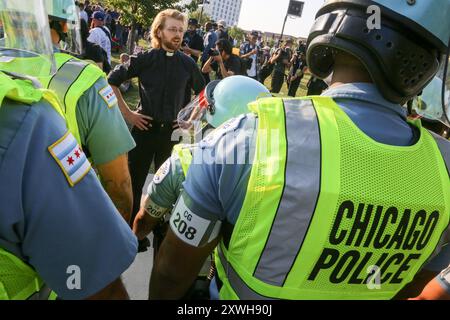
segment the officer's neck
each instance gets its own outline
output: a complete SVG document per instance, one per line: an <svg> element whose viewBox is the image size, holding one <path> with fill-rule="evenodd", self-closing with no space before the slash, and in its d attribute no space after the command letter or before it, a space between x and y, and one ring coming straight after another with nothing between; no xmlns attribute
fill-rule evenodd
<svg viewBox="0 0 450 320"><path fill-rule="evenodd" d="M366 69L360 61L355 57L349 54L341 52L338 52L335 59L334 69L330 87L334 87L339 85L351 83L373 83L370 75Z"/></svg>
<svg viewBox="0 0 450 320"><path fill-rule="evenodd" d="M346 69L335 67L330 87L335 87L343 84L354 83L373 83L369 73L366 70L357 68L348 68L348 65Z"/></svg>

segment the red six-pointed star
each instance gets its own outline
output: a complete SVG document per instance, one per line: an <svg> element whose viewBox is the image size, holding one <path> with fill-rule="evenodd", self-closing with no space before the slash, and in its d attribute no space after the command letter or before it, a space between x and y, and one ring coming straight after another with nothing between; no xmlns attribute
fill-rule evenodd
<svg viewBox="0 0 450 320"><path fill-rule="evenodd" d="M68 157L67 161L69 165L73 165L74 161L75 162L73 158L72 157Z"/></svg>
<svg viewBox="0 0 450 320"><path fill-rule="evenodd" d="M74 155L78 158L76 159L80 158L80 154L79 150L76 150L74 153Z"/></svg>

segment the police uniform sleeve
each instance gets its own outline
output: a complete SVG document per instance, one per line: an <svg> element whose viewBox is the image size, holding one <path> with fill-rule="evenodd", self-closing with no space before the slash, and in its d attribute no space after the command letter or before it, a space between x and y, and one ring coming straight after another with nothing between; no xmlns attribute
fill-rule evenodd
<svg viewBox="0 0 450 320"><path fill-rule="evenodd" d="M107 163L128 152L136 146L117 104L117 99L112 89L104 78L102 77L79 99L76 112L77 120L83 146L86 146L95 165L99 165Z"/></svg>
<svg viewBox="0 0 450 320"><path fill-rule="evenodd" d="M151 183L148 188L147 193L149 198L145 204L147 212L156 217L160 217L169 210L171 210L176 202L181 190L184 179L184 175L180 161L176 156L172 155L157 171Z"/></svg>
<svg viewBox="0 0 450 320"><path fill-rule="evenodd" d="M10 156L3 161L1 175L8 184L10 213L15 215L13 227L20 240L22 255L26 261L33 266L46 283L51 288L63 299L83 299L95 294L120 276L133 261L137 252L137 242L129 227L117 211L107 195L103 190L90 165L81 159L76 159L80 151L75 140L71 138L61 117L45 102L31 107L9 148ZM75 142L66 144L67 140Z"/></svg>
<svg viewBox="0 0 450 320"><path fill-rule="evenodd" d="M450 296L450 264L446 269L441 272L436 278L437 280L444 289L446 290L447 294L449 294Z"/></svg>
<svg viewBox="0 0 450 320"><path fill-rule="evenodd" d="M193 161L190 167L180 196L171 217L170 225L173 232L183 241L192 246L203 246L218 237L223 220L234 226L243 204L251 171L252 145L251 141L255 141L255 117L248 115L231 120L208 135L193 152ZM195 231L194 236L187 231Z"/></svg>

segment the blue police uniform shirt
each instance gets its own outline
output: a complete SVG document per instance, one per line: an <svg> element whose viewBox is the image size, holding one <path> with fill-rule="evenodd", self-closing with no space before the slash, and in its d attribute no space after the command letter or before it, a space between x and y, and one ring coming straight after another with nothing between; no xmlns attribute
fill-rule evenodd
<svg viewBox="0 0 450 320"><path fill-rule="evenodd" d="M14 254L33 267L46 283L51 288L63 299L81 299L86 298L98 292L120 276L133 261L137 253L137 240L104 191L92 169L77 183L71 187L68 178L60 165L50 153L49 148L64 137L68 131L65 122L48 103L42 102L29 106L6 99L0 109L0 204L0 247ZM73 265L80 271L80 290L67 285L69 277L73 274Z"/></svg>
<svg viewBox="0 0 450 320"><path fill-rule="evenodd" d="M187 207L198 216L211 221L226 221L234 226L242 208L251 171L256 137L257 119L255 115L250 114L240 118L237 126L230 132L225 132L211 143L200 142L200 148L194 149L194 160L189 170L186 180L183 185L184 190L181 195ZM334 87L323 93L323 96L332 97L342 109L363 132L376 141L385 144L400 146L414 145L420 133L406 122L407 114L405 109L384 99L377 89L375 85L366 83L352 83ZM242 153L244 149L246 164L227 164L227 159ZM441 266L445 259L439 255L433 260ZM234 143L230 145L225 142L231 135ZM203 161L212 157L216 161Z"/></svg>
<svg viewBox="0 0 450 320"><path fill-rule="evenodd" d="M119 109L116 96L108 99L112 90L105 78L101 76L94 84L94 85L83 94L78 101L76 111L76 116L82 145L87 147L94 165L99 165L107 163L128 152L133 149L136 145Z"/></svg>
<svg viewBox="0 0 450 320"><path fill-rule="evenodd" d="M214 145L194 149L194 158L203 159L208 157L210 152L217 162L211 163L204 161L194 161L190 168L184 187L185 200L192 211L206 218L225 220L234 225L242 207L251 170L251 160L244 164L230 165L225 160L231 152L237 154L244 149L246 159L253 157L251 152L256 140L257 117L250 114L243 117L233 134L235 137L244 136L248 139L235 139L236 145L231 148L225 144L226 137L217 140ZM417 137L412 127L406 121L406 110L398 105L388 102L383 98L374 85L363 83L356 83L342 85L327 91L322 95L332 97L360 129L373 139L381 143L401 146L412 145ZM196 151L203 154L197 156ZM218 186L228 186L222 189Z"/></svg>

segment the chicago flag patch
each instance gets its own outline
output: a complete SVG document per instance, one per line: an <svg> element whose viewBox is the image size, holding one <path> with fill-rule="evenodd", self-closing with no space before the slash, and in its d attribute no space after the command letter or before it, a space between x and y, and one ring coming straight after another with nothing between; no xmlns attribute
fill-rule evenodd
<svg viewBox="0 0 450 320"><path fill-rule="evenodd" d="M108 106L110 108L117 104L118 102L117 98L111 86L109 84L108 86L99 91L100 96L101 96Z"/></svg>
<svg viewBox="0 0 450 320"><path fill-rule="evenodd" d="M86 174L90 171L91 165L82 149L77 142L73 135L68 131L63 137L49 147L48 148L49 152L56 161L62 170L70 185L72 187L82 180Z"/></svg>

